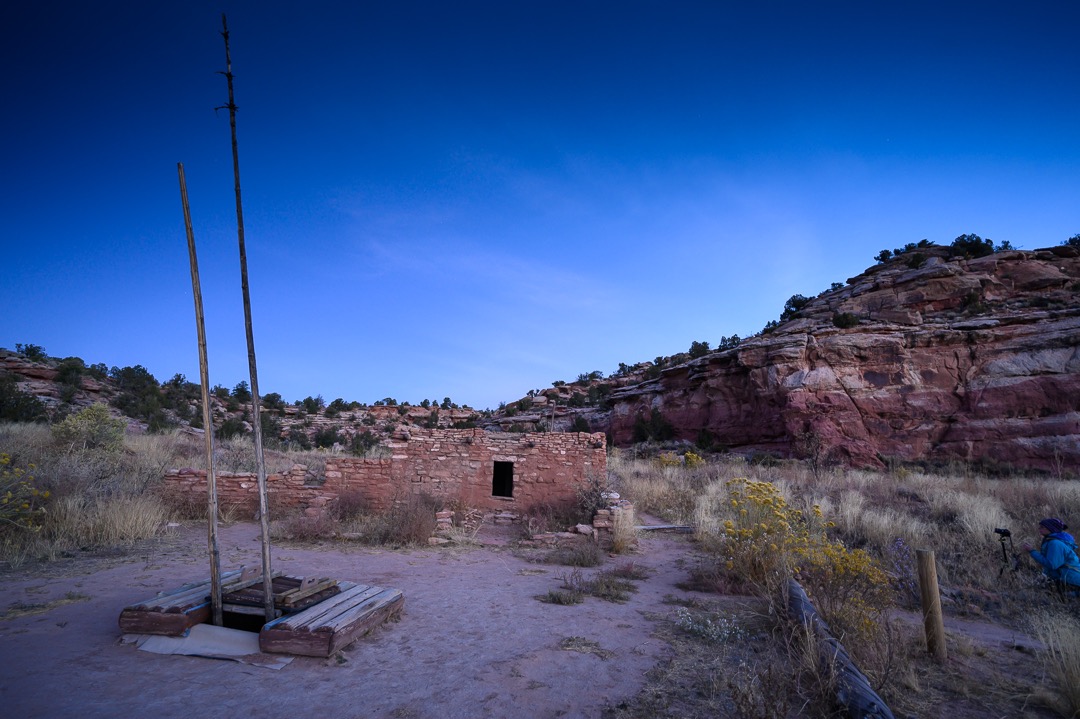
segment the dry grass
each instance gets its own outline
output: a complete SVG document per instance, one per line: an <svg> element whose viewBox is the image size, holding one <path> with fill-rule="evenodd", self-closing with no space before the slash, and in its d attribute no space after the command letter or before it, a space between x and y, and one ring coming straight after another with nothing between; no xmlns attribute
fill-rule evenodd
<svg viewBox="0 0 1080 719"><path fill-rule="evenodd" d="M1050 694L1048 704L1065 717L1080 717L1080 617L1061 608L1053 608L1037 614L1033 618L1034 631L1044 647L1040 657L1054 683L1054 691Z"/></svg>
<svg viewBox="0 0 1080 719"><path fill-rule="evenodd" d="M49 493L44 513L34 530L6 527L0 533L0 560L13 567L31 560L50 560L74 549L89 549L128 544L162 532L171 514L157 496L163 471L183 455L187 440L175 435L126 437L124 447L81 449L59 444L45 425L2 424L0 428L0 445L23 465L33 464L37 485Z"/></svg>
<svg viewBox="0 0 1080 719"><path fill-rule="evenodd" d="M910 607L917 599L918 587L913 564L915 548L934 549L947 613L991 618L1008 626L1018 627L1028 609L1053 600L1035 565L1021 556L1018 571L1012 571L1013 551L1005 564L995 528L1010 528L1017 548L1025 539L1037 545L1037 521L1044 516L1059 516L1080 524L1080 483L1045 477L980 477L967 469L941 475L895 467L886 473L830 468L815 474L795 461L766 466L750 464L741 459L714 458L707 466L687 469L616 451L608 465L620 477L624 495L639 509L674 522L691 521L706 551L730 550L730 526L743 527L732 496L732 477L768 482L775 489L777 505L809 515L819 506L833 556L832 570L818 574L820 586L809 588L812 596L848 611L853 605L838 569L864 566L867 560L888 573L884 588L879 581L870 585L892 596L876 596L872 606L886 611L891 603ZM877 620L868 624L862 614L829 622L844 630L843 642L861 667L891 700L918 712L926 708L921 699L968 694L971 702L978 702L980 684L993 672L992 659L979 655L974 644L966 654L954 638L955 650L981 667L977 673L912 671L926 664L925 646L919 651L904 649L905 638L896 626ZM717 562L694 568L692 588L725 592L750 590L771 593L769 581L749 580ZM769 680L757 673L737 702L757 702L759 715L770 715L761 705L761 689ZM1061 676L1071 661L1058 651L1043 656L1047 673ZM1026 695L1011 689L1009 694L995 695L993 700L1023 708ZM788 659L798 665L801 653L788 646ZM866 590L855 583L856 596L863 596ZM1080 615L1080 605L1071 608L1074 619ZM1080 686L1075 674L1066 686ZM804 666L803 681L814 681ZM851 551L865 552L865 560Z"/></svg>
<svg viewBox="0 0 1080 719"><path fill-rule="evenodd" d="M1022 563L1020 572L999 577L1001 549L993 528L1010 528L1017 546L1026 539L1038 545L1037 522L1045 516L1060 516L1080 527L1080 483L1045 477L984 478L966 472L944 475L898 469L888 472L833 469L821 472L818 479L798 462L769 467L749 464L740 458L724 458L694 469L666 466L615 449L609 461L609 468L620 476L622 491L638 510L656 515L674 523L693 523L700 535L716 534L730 517L727 481L735 477L772 482L790 506L806 511L818 504L827 520L835 523L828 533L851 548L863 548L889 565L906 563L893 561L897 546L909 554L916 548L935 549L940 582L949 590L1002 593L1023 601L1038 584L1035 565Z"/></svg>

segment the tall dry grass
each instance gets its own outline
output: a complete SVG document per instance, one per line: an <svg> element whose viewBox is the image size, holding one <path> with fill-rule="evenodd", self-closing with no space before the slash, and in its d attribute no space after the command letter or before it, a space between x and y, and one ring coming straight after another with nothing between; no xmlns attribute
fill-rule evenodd
<svg viewBox="0 0 1080 719"><path fill-rule="evenodd" d="M126 436L122 447L82 448L55 436L48 426L35 424L0 424L0 446L21 466L33 465L35 482L42 491L48 493L43 512L29 529L9 526L0 528L0 561L15 566L34 559L48 560L74 549L89 549L128 544L162 532L170 517L169 511L159 498L158 491L165 470L180 463L193 449L193 439L175 434Z"/></svg>
<svg viewBox="0 0 1080 719"><path fill-rule="evenodd" d="M693 524L703 548L726 560L729 568L740 566L730 541L755 528L763 533L754 551L764 555L778 537L759 520L747 524L745 496L732 494L732 487L768 482L772 492L758 510L776 507L810 516L816 506L829 526L823 552L830 561L818 575L824 583L833 583L853 567L874 565L867 577L879 570L886 572L893 603L917 608L918 588L914 558L915 549L934 549L947 611L989 614L1008 624L1019 625L1030 608L1054 601L1036 565L1018 550L1025 539L1038 546L1037 521L1046 516L1058 516L1080 528L1080 483L1049 476L981 477L965 467L944 475L896 467L879 472L833 468L815 474L795 461L766 466L750 464L739 458L715 458L703 467L684 467L615 450L608 465L619 476L624 495L641 511L657 515L672 522ZM1080 648L1080 635L1064 634L1067 624L1058 624L1061 637L1044 639L1052 649L1043 657L1050 671L1061 677L1061 686L1080 687L1080 662L1062 646ZM848 649L868 663L867 672L882 678L895 670L888 667L874 668L873 662L892 653L886 636L869 632L861 639L856 631L863 616L841 617L837 625L849 624ZM817 587L818 597L839 597L834 609L852 608L851 597L880 587L875 583L854 586L858 594L845 594L842 584L832 589ZM698 577L701 586L723 590L748 586L719 566L714 574ZM1014 543L1005 543L1005 561L996 529L1009 529ZM1074 599L1071 611L1074 622L1080 615L1080 606ZM889 597L877 594L875 601L889 603ZM732 483L732 478L743 478L747 484ZM808 565L806 555L794 564Z"/></svg>
<svg viewBox="0 0 1080 719"><path fill-rule="evenodd" d="M829 534L853 548L862 548L891 564L906 564L895 556L898 551L911 556L916 548L934 549L939 565L939 579L947 588L1023 596L1024 591L1039 586L1037 568L1021 556L1021 571L1002 570L1001 547L994 528L1010 529L1017 550L1024 539L1038 545L1037 522L1045 516L1058 516L1080 528L1080 482L1048 477L981 477L966 469L948 475L898 469L880 472L834 468L815 475L797 462L768 467L750 464L740 458L713 460L704 467L684 468L613 450L608 467L619 476L623 492L640 512L655 514L671 522L693 524L700 532L714 533L730 516L726 483L734 477L773 483L789 505L807 511L816 504L834 525Z"/></svg>
<svg viewBox="0 0 1080 719"><path fill-rule="evenodd" d="M1056 691L1046 698L1048 704L1065 717L1080 717L1080 616L1058 607L1053 607L1033 615L1033 630L1044 646L1040 656L1054 682Z"/></svg>

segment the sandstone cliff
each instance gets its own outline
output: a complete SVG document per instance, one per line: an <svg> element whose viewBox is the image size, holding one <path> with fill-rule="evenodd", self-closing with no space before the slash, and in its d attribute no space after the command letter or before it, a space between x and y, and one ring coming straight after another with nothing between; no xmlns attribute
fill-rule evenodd
<svg viewBox="0 0 1080 719"><path fill-rule="evenodd" d="M616 445L632 442L635 423L655 410L673 424L678 438L694 441L707 432L716 442L732 449L769 451L785 455L805 453L808 447L857 465L878 466L885 457L906 460L984 460L1052 471L1080 466L1080 253L1072 246L1032 251L1008 251L970 260L950 256L950 249L932 246L873 267L841 288L820 294L790 320L729 350L716 352L661 372L657 379L613 390L608 428Z"/></svg>

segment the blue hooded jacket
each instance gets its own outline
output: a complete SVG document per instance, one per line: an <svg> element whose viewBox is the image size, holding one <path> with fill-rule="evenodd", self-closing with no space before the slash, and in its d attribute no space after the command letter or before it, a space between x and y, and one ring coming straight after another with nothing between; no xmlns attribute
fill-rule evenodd
<svg viewBox="0 0 1080 719"><path fill-rule="evenodd" d="M1046 535L1039 550L1030 550L1030 556L1043 567L1043 572L1050 578L1075 587L1080 587L1080 559L1077 554L1077 542L1069 533L1063 531Z"/></svg>

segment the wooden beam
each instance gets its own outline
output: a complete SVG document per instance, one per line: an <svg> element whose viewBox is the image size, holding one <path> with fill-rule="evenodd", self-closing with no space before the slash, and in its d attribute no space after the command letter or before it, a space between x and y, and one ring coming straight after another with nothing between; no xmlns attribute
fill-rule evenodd
<svg viewBox="0 0 1080 719"><path fill-rule="evenodd" d="M218 502L213 452L213 427L211 410L206 338L203 307L197 257L187 193L185 176L182 163L178 163L178 172L188 246L191 278L194 298L200 368L201 393L207 474L208 505L207 510L208 532L208 550L210 558L212 621L217 626L222 625L220 574L220 554L217 536Z"/></svg>

